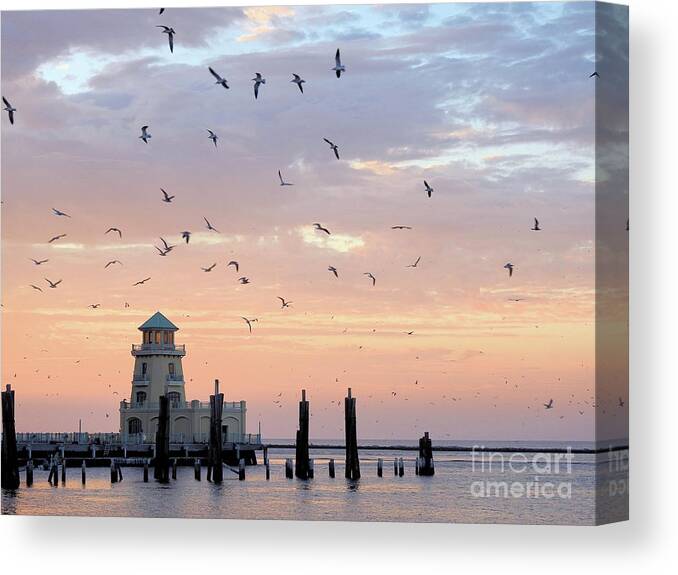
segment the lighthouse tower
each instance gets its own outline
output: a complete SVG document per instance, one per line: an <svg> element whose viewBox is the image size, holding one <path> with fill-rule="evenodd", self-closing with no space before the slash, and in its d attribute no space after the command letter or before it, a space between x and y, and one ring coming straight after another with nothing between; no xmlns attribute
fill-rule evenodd
<svg viewBox="0 0 678 575"><path fill-rule="evenodd" d="M131 355L135 358L130 398L120 402L120 434L125 444L152 444L155 440L158 418L160 396L166 394L169 400L170 412L170 441L184 445L194 443L207 443L210 431L210 405L208 401L187 400L182 360L186 354L185 345L175 343L175 335L179 328L161 313L157 312L138 328L142 335L141 344L132 344ZM245 436L246 426L246 402L242 401L224 402L222 414L222 429L224 441L233 445L250 441L251 435Z"/></svg>
<svg viewBox="0 0 678 575"><path fill-rule="evenodd" d="M167 393L171 406L178 407L186 402L184 377L183 376L182 359L185 355L185 346L175 344L175 334L179 329L161 313L157 312L138 328L143 336L141 345L132 345L131 353L135 360L132 387L131 401L133 405L148 402L157 404L161 395Z"/></svg>

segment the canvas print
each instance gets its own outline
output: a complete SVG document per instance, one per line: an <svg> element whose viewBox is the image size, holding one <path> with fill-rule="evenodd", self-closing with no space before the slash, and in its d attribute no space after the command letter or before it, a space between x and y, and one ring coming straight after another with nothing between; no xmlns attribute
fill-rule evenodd
<svg viewBox="0 0 678 575"><path fill-rule="evenodd" d="M596 525L628 518L628 8L592 2L399 4L23 11L2 12L2 514L33 515Z"/></svg>

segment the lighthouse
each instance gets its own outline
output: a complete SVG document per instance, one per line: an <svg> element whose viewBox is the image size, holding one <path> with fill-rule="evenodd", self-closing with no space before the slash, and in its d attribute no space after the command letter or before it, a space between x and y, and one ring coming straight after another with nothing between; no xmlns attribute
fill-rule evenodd
<svg viewBox="0 0 678 575"><path fill-rule="evenodd" d="M209 439L210 421L209 401L187 400L184 373L182 361L186 354L186 346L175 341L179 328L164 315L158 311L137 328L141 333L141 343L131 345L131 352L134 362L130 397L120 403L120 433L125 443L153 443L157 427L159 401L160 395L167 395L170 407L170 441L177 443L204 443ZM244 440L246 429L246 401L223 402L222 430L225 442L239 443Z"/></svg>

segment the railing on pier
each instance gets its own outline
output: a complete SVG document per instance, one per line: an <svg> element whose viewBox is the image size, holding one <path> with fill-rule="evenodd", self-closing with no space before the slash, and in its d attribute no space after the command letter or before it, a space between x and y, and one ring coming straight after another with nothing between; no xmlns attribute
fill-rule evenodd
<svg viewBox="0 0 678 575"><path fill-rule="evenodd" d="M102 433L73 432L57 433L46 432L42 433L22 433L17 434L17 443L37 445L41 444L88 445L124 445L153 444L155 440L155 434L148 434L142 433L138 434ZM207 444L209 440L209 433L186 434L182 433L170 433L170 440L171 444ZM260 434L223 433L223 443L235 443L249 445L261 444L261 438Z"/></svg>
<svg viewBox="0 0 678 575"><path fill-rule="evenodd" d="M121 403L121 409L159 409L159 402L143 401L145 402L133 402L131 403L124 399ZM171 403L171 408L174 409L210 408L209 402L205 402L196 400L190 401L177 401ZM242 406L240 401L226 402L223 403L225 413L230 410L240 411Z"/></svg>

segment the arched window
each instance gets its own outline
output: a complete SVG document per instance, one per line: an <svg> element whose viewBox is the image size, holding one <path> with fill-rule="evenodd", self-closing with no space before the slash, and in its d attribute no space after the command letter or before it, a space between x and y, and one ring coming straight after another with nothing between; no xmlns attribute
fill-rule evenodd
<svg viewBox="0 0 678 575"><path fill-rule="evenodd" d="M146 362L143 362L142 365L142 375L146 376L145 375L147 374L147 368L148 366Z"/></svg>
<svg viewBox="0 0 678 575"><path fill-rule="evenodd" d="M178 392L173 391L167 394L171 407L175 408L179 407L181 396L182 395Z"/></svg>
<svg viewBox="0 0 678 575"><path fill-rule="evenodd" d="M169 363L168 367L170 376L174 376L175 374L175 364L173 363Z"/></svg>
<svg viewBox="0 0 678 575"><path fill-rule="evenodd" d="M146 392L142 391L138 391L136 394L136 403L139 404L143 404L146 400L147 396Z"/></svg>
<svg viewBox="0 0 678 575"><path fill-rule="evenodd" d="M128 421L128 434L132 435L139 434L143 432L141 419L137 418L130 418Z"/></svg>

